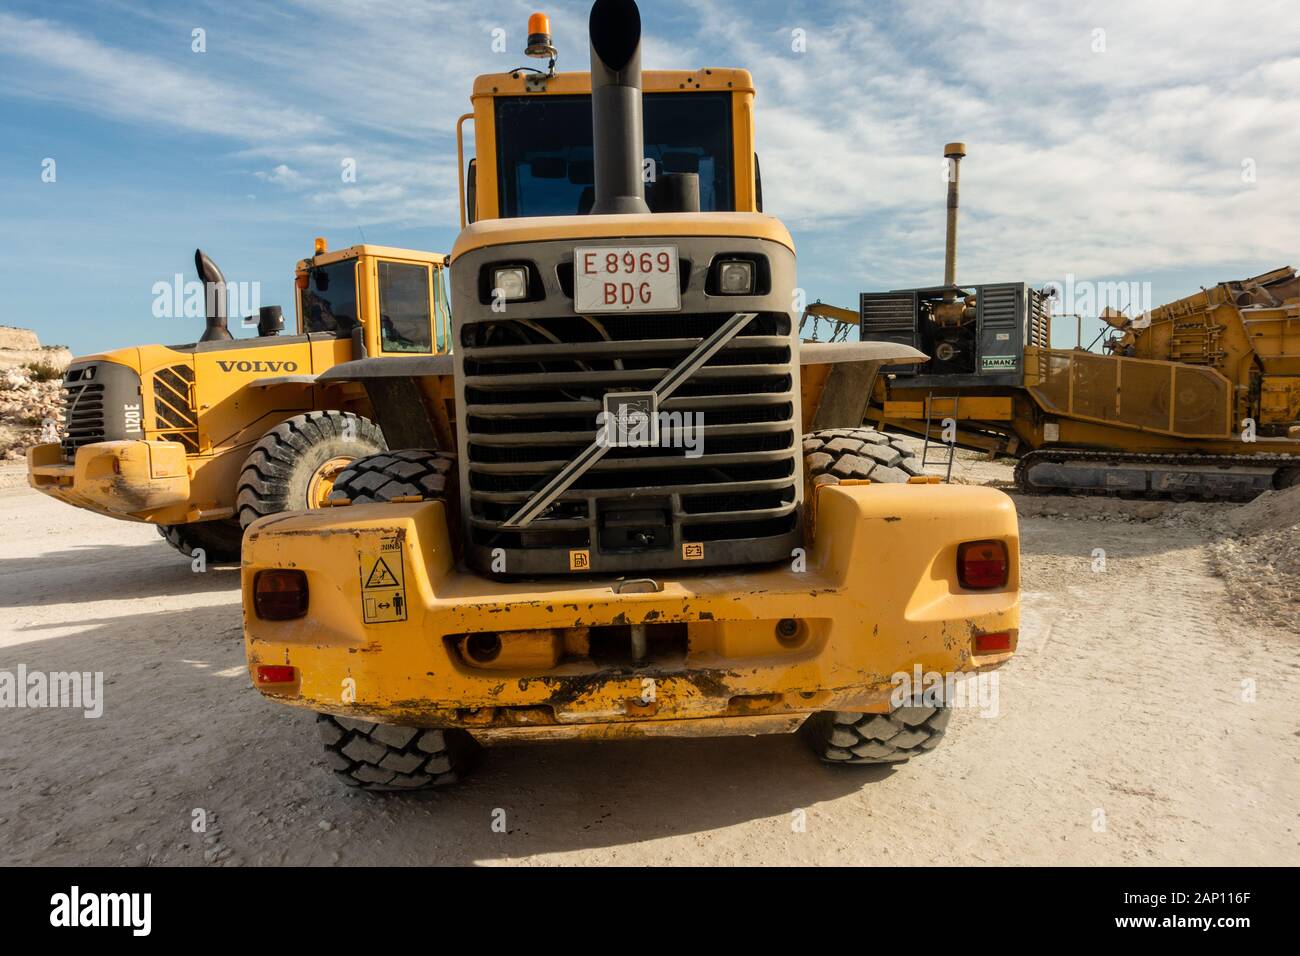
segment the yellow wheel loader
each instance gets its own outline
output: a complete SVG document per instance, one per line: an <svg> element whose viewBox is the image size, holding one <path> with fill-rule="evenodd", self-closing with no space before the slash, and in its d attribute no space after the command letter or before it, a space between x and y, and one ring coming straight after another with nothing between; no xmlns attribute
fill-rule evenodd
<svg viewBox="0 0 1300 956"><path fill-rule="evenodd" d="M258 337L232 338L228 326L229 286L217 265L199 250L195 255L207 328L199 342L174 346L146 345L77 358L65 372L62 441L32 447L27 454L30 485L52 497L108 516L154 524L169 543L188 556L201 547L212 560L237 560L243 527L259 517L285 510L320 507L339 473L349 462L387 447L364 388L355 383L322 383L321 373L343 362L368 356L395 361L446 352L449 325L444 255L364 244L331 253L319 238L313 256L296 264L296 334L285 335L280 307L262 307L257 318Z"/></svg>
<svg viewBox="0 0 1300 956"><path fill-rule="evenodd" d="M931 484L898 442L860 425L872 379L881 365L923 360L912 347L883 343L801 345L794 322L795 250L785 226L760 211L750 75L741 69L641 73L639 12L632 0L597 0L590 14L591 73L517 70L478 78L473 95L477 150L466 184L466 223L452 249L452 354L394 362L368 359L336 365L321 381L362 383L391 450L355 462L336 478L329 508L258 519L245 532L242 575L247 660L253 685L267 698L316 712L328 764L349 786L413 790L456 780L479 745L563 739L802 732L819 757L836 764L896 762L929 752L945 734L956 676L998 667L1013 655L1018 637L1018 526L1010 498L992 489ZM527 52L555 61L547 22L534 15Z"/></svg>
<svg viewBox="0 0 1300 956"><path fill-rule="evenodd" d="M1017 483L1026 493L1069 492L1147 497L1248 500L1263 492L1300 483L1300 278L1290 267L1216 286L1129 318L1109 309L1101 313L1110 333L1102 352L1051 347L1052 288L1038 291L1024 283L957 285L956 260L959 165L966 148L955 142L944 149L950 164L946 266L943 286L861 294L859 314L808 307L814 316L858 324L862 341L909 343L932 357L921 365L893 368L877 381L868 421L944 441L945 420L956 444L1017 455Z"/></svg>

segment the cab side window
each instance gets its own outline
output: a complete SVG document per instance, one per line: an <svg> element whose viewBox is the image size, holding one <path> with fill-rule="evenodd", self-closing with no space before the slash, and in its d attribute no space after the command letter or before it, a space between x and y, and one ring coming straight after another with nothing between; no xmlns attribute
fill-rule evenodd
<svg viewBox="0 0 1300 956"><path fill-rule="evenodd" d="M432 353L432 326L430 310L430 268L424 265L381 261L377 265L381 347L384 352Z"/></svg>
<svg viewBox="0 0 1300 956"><path fill-rule="evenodd" d="M436 269L434 274L435 292L435 329L436 351L442 353L450 350L449 334L450 318L450 307L447 284L446 269Z"/></svg>
<svg viewBox="0 0 1300 956"><path fill-rule="evenodd" d="M350 259L326 266L311 269L308 275L306 288L302 290L302 311L304 332L329 332L346 335L359 325L357 303L356 262Z"/></svg>

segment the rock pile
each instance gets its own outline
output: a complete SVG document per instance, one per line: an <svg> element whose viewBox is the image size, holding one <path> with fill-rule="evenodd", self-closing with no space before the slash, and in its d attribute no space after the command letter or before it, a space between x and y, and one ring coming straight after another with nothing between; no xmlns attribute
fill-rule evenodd
<svg viewBox="0 0 1300 956"><path fill-rule="evenodd" d="M1250 620L1277 625L1300 635L1300 484L1284 490L1268 492L1222 516L1216 528L1223 536L1212 548L1217 570L1242 613Z"/></svg>

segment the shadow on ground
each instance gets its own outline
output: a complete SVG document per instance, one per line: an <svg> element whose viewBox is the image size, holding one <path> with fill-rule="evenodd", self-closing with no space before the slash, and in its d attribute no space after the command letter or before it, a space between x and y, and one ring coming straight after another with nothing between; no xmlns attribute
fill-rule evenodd
<svg viewBox="0 0 1300 956"><path fill-rule="evenodd" d="M192 570L191 562L161 540L147 545L90 545L67 548L33 557L0 559L0 607L21 607L44 603L80 603L131 598L147 598L204 593L239 588L238 563L209 563L203 573Z"/></svg>

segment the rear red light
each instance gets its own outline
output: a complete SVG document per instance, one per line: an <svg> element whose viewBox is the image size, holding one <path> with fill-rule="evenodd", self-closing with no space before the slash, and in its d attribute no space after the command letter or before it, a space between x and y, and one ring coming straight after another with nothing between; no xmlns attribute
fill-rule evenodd
<svg viewBox="0 0 1300 956"><path fill-rule="evenodd" d="M258 617L267 620L288 620L305 615L308 604L308 588L306 575L300 570L275 569L259 571L254 578L254 607Z"/></svg>
<svg viewBox="0 0 1300 956"><path fill-rule="evenodd" d="M963 588L975 590L1005 588L1009 578L1009 560L1005 542L993 540L964 542L959 546L957 557L958 581Z"/></svg>
<svg viewBox="0 0 1300 956"><path fill-rule="evenodd" d="M259 665L255 668L257 684L282 684L293 683L296 679L296 670L293 666L275 665Z"/></svg>
<svg viewBox="0 0 1300 956"><path fill-rule="evenodd" d="M996 632L985 634L977 634L974 638L974 652L978 654L1011 650L1012 638L1010 632Z"/></svg>

